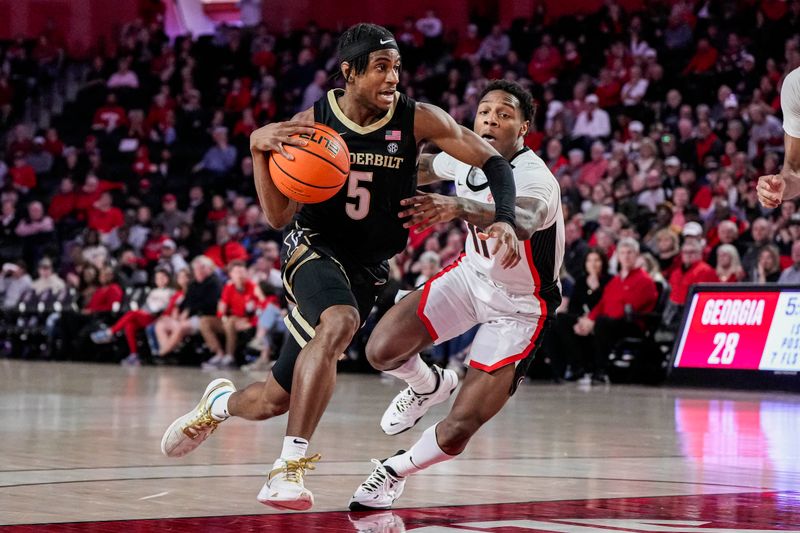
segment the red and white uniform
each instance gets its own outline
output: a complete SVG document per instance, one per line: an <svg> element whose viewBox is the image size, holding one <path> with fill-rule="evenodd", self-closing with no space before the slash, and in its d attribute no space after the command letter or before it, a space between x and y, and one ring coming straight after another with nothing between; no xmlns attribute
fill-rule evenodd
<svg viewBox="0 0 800 533"><path fill-rule="evenodd" d="M464 254L426 283L418 310L418 315L437 344L457 336L481 323L472 345L468 360L470 366L486 371L492 371L505 365L522 361L539 345L545 320L553 316L561 300L561 290L558 275L564 255L565 241L560 189L558 183L543 161L533 152L526 148L517 153L511 160L515 180L517 197L533 197L547 204L546 222L529 240L519 243L524 247L522 260L513 268L504 270L500 264L502 255L490 256L495 240L480 241L476 234L483 230L467 224L469 233ZM441 152L433 161L433 170L439 178L455 181L457 196L485 203L494 204L486 178L482 171Z"/></svg>

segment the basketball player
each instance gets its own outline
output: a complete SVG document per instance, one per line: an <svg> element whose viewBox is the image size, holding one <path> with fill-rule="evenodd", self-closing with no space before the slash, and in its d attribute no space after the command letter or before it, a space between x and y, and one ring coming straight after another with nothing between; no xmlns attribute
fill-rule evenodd
<svg viewBox="0 0 800 533"><path fill-rule="evenodd" d="M781 87L781 105L783 116L783 126L785 133L785 150L784 163L780 173L776 175L768 175L760 177L757 187L758 197L763 206L767 208L777 208L783 200L789 200L800 196L800 67L795 69L786 76Z"/></svg>
<svg viewBox="0 0 800 533"><path fill-rule="evenodd" d="M534 110L530 94L516 83L502 80L491 82L481 95L473 130L489 142L512 164L517 191L516 208L517 234L524 243L526 260L507 270L498 258L490 253L479 232L493 221L496 209L483 172L445 153L421 159L419 179L422 183L438 179L455 181L457 198L425 193L404 201L407 225L424 227L458 218L466 220L469 233L465 254L387 312L376 327L367 344L367 356L373 367L406 381L409 386L394 398L380 421L383 431L391 435L410 429L434 405L448 397L430 389L436 373L421 360L419 351L432 343L442 343L480 324L469 353L467 374L449 415L427 429L409 451L401 451L384 461L374 460L375 469L350 499L350 510L389 509L402 492L407 476L459 455L479 428L500 411L522 379L562 298L558 276L563 257L565 241L559 185L543 161L522 143L533 119Z"/></svg>
<svg viewBox="0 0 800 533"><path fill-rule="evenodd" d="M367 316L388 273L387 259L405 248L409 231L399 216L402 200L415 194L417 145L428 139L453 156L483 170L497 204L496 212L481 223L501 266L511 269L520 261L519 243L515 232L515 186L511 166L486 140L459 125L440 108L414 101L396 91L401 60L395 38L387 29L371 24L358 24L348 29L339 40L340 69L346 83L344 91L334 90L288 122L267 125L251 134L256 189L263 209L272 227L282 227L293 221L284 238L282 278L289 298L298 305L285 320L291 336L265 383L252 384L238 393L231 382L221 378L210 383L197 407L174 422L162 438L162 452L169 456L182 456L196 448L220 423L232 415L258 421L290 411L283 448L257 498L260 502L283 509L302 510L312 507L313 495L304 485L304 474L320 456L307 457L307 445L329 401L336 380L336 363ZM351 154L351 170L347 184L331 200L301 207L278 191L269 175L267 157L269 152L291 159L283 145L305 145L307 141L293 134L313 135L313 121L329 125L343 136ZM448 386L448 394L457 384L453 376L446 385L440 377L438 388Z"/></svg>

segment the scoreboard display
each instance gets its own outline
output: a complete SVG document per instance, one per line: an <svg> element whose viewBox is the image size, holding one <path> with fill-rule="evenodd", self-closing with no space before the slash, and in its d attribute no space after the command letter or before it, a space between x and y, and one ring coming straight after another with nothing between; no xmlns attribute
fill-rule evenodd
<svg viewBox="0 0 800 533"><path fill-rule="evenodd" d="M800 287L756 284L702 284L693 287L684 310L684 315L672 359L672 375L689 376L688 369L702 370L703 381L721 380L718 384L724 384L724 374L736 375L738 381L746 380L747 374L779 375L785 378L793 376L800 391ZM783 379L793 388L791 379Z"/></svg>

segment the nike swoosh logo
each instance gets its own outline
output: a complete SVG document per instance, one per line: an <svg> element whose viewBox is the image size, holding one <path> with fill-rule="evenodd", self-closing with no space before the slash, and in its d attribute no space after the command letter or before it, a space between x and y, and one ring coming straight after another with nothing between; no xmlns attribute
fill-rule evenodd
<svg viewBox="0 0 800 533"><path fill-rule="evenodd" d="M391 423L389 424L391 428L392 427L397 425L400 423Z"/></svg>
<svg viewBox="0 0 800 533"><path fill-rule="evenodd" d="M305 441L296 439L293 439L293 442L296 444L309 444Z"/></svg>
<svg viewBox="0 0 800 533"><path fill-rule="evenodd" d="M394 39L390 39L386 40L381 39L380 42L381 45L383 45L394 41Z"/></svg>

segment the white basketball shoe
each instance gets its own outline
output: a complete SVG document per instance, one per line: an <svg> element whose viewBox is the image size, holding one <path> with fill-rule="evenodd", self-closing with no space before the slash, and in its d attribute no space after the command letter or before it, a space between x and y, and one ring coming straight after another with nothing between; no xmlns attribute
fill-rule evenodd
<svg viewBox="0 0 800 533"><path fill-rule="evenodd" d="M304 487L304 475L306 470L315 470L313 463L321 458L320 454L316 454L307 458L303 457L297 460L289 460L280 458L275 461L273 468L268 475L268 479L257 496L259 502L276 508L300 511L310 509L314 502L313 494Z"/></svg>
<svg viewBox="0 0 800 533"><path fill-rule="evenodd" d="M402 494L406 479L397 476L395 472L389 467L384 466L385 460L371 459L372 463L376 465L369 477L357 488L349 503L350 511L367 510L381 510L390 509L393 504ZM399 450L396 455L406 452Z"/></svg>
<svg viewBox="0 0 800 533"><path fill-rule="evenodd" d="M458 374L452 370L442 369L436 365L432 365L431 369L436 375L436 387L432 392L425 394L416 393L411 387L407 387L394 398L381 419L381 428L387 435L396 435L413 427L427 412L430 408L448 399L458 385Z"/></svg>
<svg viewBox="0 0 800 533"><path fill-rule="evenodd" d="M189 453L198 447L215 431L217 427L225 419L217 419L211 415L211 406L213 401L221 395L235 392L236 390L232 382L228 379L220 378L209 383L200 401L193 410L178 418L171 424L162 437L161 446L162 453L169 457L180 457Z"/></svg>

